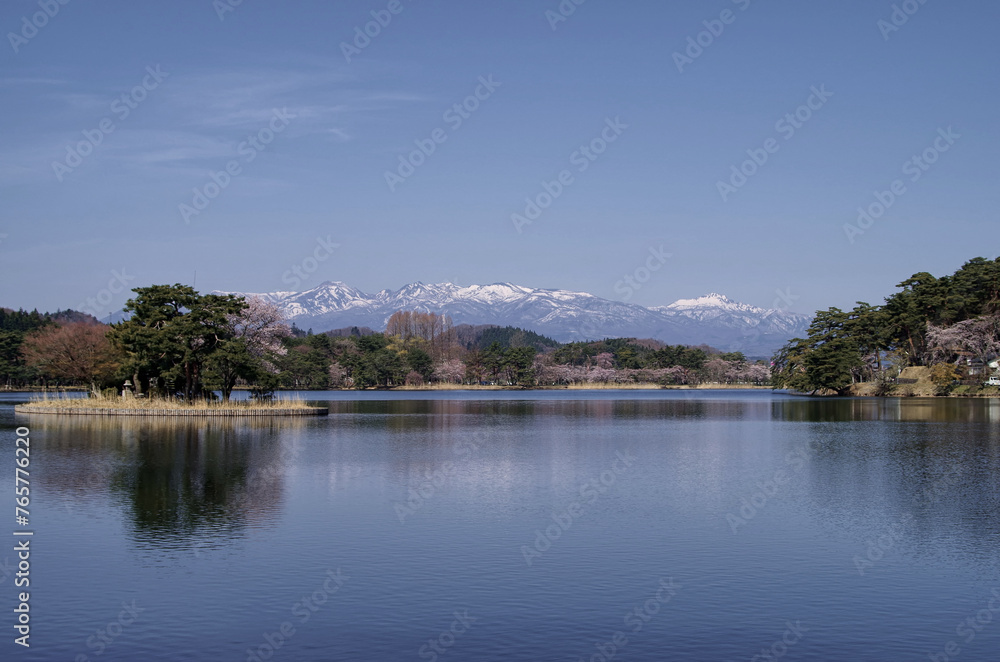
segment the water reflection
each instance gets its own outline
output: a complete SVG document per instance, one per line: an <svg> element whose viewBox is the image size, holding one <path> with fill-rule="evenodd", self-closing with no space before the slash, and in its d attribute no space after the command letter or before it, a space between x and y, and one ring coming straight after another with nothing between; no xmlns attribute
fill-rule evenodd
<svg viewBox="0 0 1000 662"><path fill-rule="evenodd" d="M811 513L810 519L841 539L858 542L863 554L866 541L879 539L890 524L905 518L908 523L897 550L930 563L970 564L995 575L1000 569L994 550L1000 541L1000 446L1000 401L936 398L836 399L775 396L771 399L687 400L395 401L331 402L331 417L364 432L367 438L382 439L390 449L381 462L401 484L417 490L447 461L459 462L459 472L448 480L449 489L461 490L470 499L500 499L532 489L540 477L572 487L584 474L565 475L567 468L582 465L581 458L609 456L618 446L651 443L644 452L651 463L663 462L674 487L685 492L684 502L664 504L694 511L706 500L728 510L756 484L740 475L765 480L782 468L794 478L794 487L782 496ZM787 453L800 446L808 449L807 461L793 467L786 464ZM480 445L475 452L458 455L453 449L471 441ZM534 463L530 470L523 463L526 457Z"/></svg>
<svg viewBox="0 0 1000 662"><path fill-rule="evenodd" d="M1000 399L994 398L975 399L959 398L803 398L774 399L770 404L774 420L785 421L829 422L852 421L886 421L971 422L1000 420Z"/></svg>
<svg viewBox="0 0 1000 662"><path fill-rule="evenodd" d="M806 470L804 488L813 519L855 539L864 550L870 541L885 540L892 523L907 521L895 550L934 565L975 566L985 575L1000 576L1000 560L995 551L1000 540L1000 430L996 425L995 403L928 399L923 402L903 401L822 403L783 408L782 416L804 421L802 443L813 450Z"/></svg>
<svg viewBox="0 0 1000 662"><path fill-rule="evenodd" d="M580 400L499 400L495 401L473 400L395 400L329 401L330 414L367 414L405 416L454 415L522 417L528 418L549 415L571 418L585 417L604 418L621 418L734 419L769 420L772 414L770 399L746 400L700 400L687 398L677 399L609 399Z"/></svg>
<svg viewBox="0 0 1000 662"><path fill-rule="evenodd" d="M1000 421L1000 398L967 399L961 398L810 398L757 392L745 397L697 399L689 395L675 396L669 391L660 399L647 397L640 399L621 398L569 400L552 399L494 400L405 400L387 396L385 400L329 401L330 414L434 415L460 414L532 417L542 415L609 417L658 417L684 419L729 419L816 422L834 422L867 420L952 422Z"/></svg>
<svg viewBox="0 0 1000 662"><path fill-rule="evenodd" d="M315 588L326 568L341 567L353 580L297 630L282 654L290 660L402 659L442 628L442 618L465 605L482 620L455 651L456 659L575 659L599 637L607 636L664 572L676 577L684 588L673 605L629 642L629 659L749 659L789 617L810 625L810 638L794 651L798 658L917 659L952 638L957 620L981 609L1000 572L1000 431L995 400L826 400L770 394L588 394L574 401L544 393L495 400L386 393L351 402L330 395L330 417L260 421L18 417L0 408L0 432L12 445L13 423L30 423L41 520L50 559L38 597L39 613L64 617L54 630L77 632L71 644L43 659L70 659L105 618L93 610L138 588L141 605L149 604L149 624L116 641L108 659L150 659L164 650L197 650L203 659L234 659L289 617L289 606ZM583 512L530 568L521 553L576 501ZM619 449L637 459L595 500L583 499L580 486L607 473ZM961 659L995 660L1000 628L982 630ZM862 577L853 558L868 558L869 544L887 545ZM757 495L781 469L788 478L766 498ZM58 510L64 502L101 521L81 521ZM735 533L726 516L732 512L747 518ZM225 550L193 557L201 545Z"/></svg>
<svg viewBox="0 0 1000 662"><path fill-rule="evenodd" d="M1000 400L916 399L822 399L763 394L699 400L686 396L634 399L407 400L404 394L389 394L382 400L330 401L330 418L254 420L32 417L35 440L44 446L46 471L39 475L46 491L73 505L101 499L125 514L130 536L148 549L230 545L252 527L273 526L282 517L289 469L303 463L299 450L313 441L301 433L312 427L331 444L319 459L334 491L369 482L419 489L448 461L456 467L445 483L471 500L492 499L513 503L540 479L573 487L590 458L607 458L624 446L648 444L646 457L665 463L665 473L693 507L706 500L728 509L746 474L765 478L783 465L788 449L805 443L812 450L804 471L794 472L801 484L800 503L807 504L817 520L859 539L880 533L870 526L913 514L912 542L951 540L950 553L975 550L982 557L984 538L1000 542L1000 426ZM949 475L942 494L926 493Z"/></svg>
<svg viewBox="0 0 1000 662"><path fill-rule="evenodd" d="M65 501L69 510L76 503L103 498L125 510L131 536L143 544L169 548L189 545L196 540L206 545L240 536L244 527L264 525L275 519L281 508L286 470L296 453L296 435L286 434L309 424L301 419L245 420L219 419L140 419L121 417L32 417L32 433L45 458L46 470L41 476L43 490Z"/></svg>

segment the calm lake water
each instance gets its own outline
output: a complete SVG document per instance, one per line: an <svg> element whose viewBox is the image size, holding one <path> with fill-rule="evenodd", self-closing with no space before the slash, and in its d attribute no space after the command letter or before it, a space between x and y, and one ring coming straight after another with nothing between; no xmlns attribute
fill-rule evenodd
<svg viewBox="0 0 1000 662"><path fill-rule="evenodd" d="M12 404L25 396L0 395L0 500L10 519L0 555L0 603L5 609L0 657L5 660L374 660L642 660L998 660L1000 650L1000 401L943 399L808 399L764 392L550 391L543 392L305 393L303 399L330 401L329 418L252 422L110 420L15 416ZM17 425L31 428L31 649L13 644L14 574L14 446Z"/></svg>

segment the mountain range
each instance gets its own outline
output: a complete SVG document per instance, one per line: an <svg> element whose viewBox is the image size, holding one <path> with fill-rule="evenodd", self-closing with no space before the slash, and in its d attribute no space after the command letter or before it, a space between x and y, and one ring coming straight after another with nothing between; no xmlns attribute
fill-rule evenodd
<svg viewBox="0 0 1000 662"><path fill-rule="evenodd" d="M449 315L455 324L491 324L524 328L564 342L619 337L654 338L670 344L711 345L725 351L741 351L749 357L768 357L790 338L803 335L811 316L770 309L764 309L731 300L724 295L713 293L693 299L682 299L665 306L648 307L605 299L583 292L531 288L507 283L461 286L449 283L427 284L416 282L395 290L386 289L372 295L341 282L325 282L305 292L237 293L246 296L257 296L277 304L290 322L301 328L318 332L352 326L384 329L390 315L399 310L415 310Z"/></svg>

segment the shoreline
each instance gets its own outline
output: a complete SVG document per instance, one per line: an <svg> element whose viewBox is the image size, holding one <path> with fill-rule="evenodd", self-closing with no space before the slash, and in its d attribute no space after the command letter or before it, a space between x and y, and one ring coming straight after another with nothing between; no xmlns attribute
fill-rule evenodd
<svg viewBox="0 0 1000 662"><path fill-rule="evenodd" d="M691 391L740 390L751 391L779 391L803 397L844 398L904 398L917 397L982 399L987 398L1000 398L1000 388L991 388L960 386L954 391L946 394L937 394L933 385L924 383L898 385L897 392L879 396L873 392L877 385L871 381L852 385L850 392L842 396L834 392L805 393L773 388L768 385L707 383L691 385L664 385L653 383L586 383L528 387L497 385L476 385L445 383L416 386L372 387L363 389L345 388L310 389L279 389L274 393L291 393L303 391L320 393L371 392L395 392L504 391L597 391L614 390L629 391L666 390ZM0 389L0 393L50 394L87 392L82 386L62 389ZM235 388L234 392L249 392L248 388Z"/></svg>
<svg viewBox="0 0 1000 662"><path fill-rule="evenodd" d="M628 383L624 384L606 383L590 383L588 384L577 384L525 387L513 386L442 384L415 386L406 386L357 389L350 388L330 389L321 389L320 391L346 392L395 391L536 391L573 390L771 390L771 386L740 384L727 385L723 384L675 385L663 385L652 383Z"/></svg>
<svg viewBox="0 0 1000 662"><path fill-rule="evenodd" d="M647 383L631 384L581 384L527 387L488 385L472 385L444 384L419 386L379 387L360 389L346 388L318 389L310 391L315 393L424 392L480 391L514 392L521 391L648 391L657 390L680 391L717 391L728 390L781 392L800 397L833 398L891 398L904 399L908 398L979 399L1000 398L1000 390L968 392L964 391L939 394L922 384L907 392L878 395L872 392L876 384L867 382L853 385L849 393L842 395L832 392L808 393L774 388L770 386L709 384L687 385L663 385ZM255 409L237 406L226 408L230 413L212 413L212 409L194 408L167 410L140 407L127 410L132 413L117 413L125 409L118 407L90 407L89 415L137 415L192 416L202 415L215 416L255 416L268 415L269 410L265 408ZM40 400L15 405L15 412L21 414L35 414L81 413L82 407L40 407L34 403L55 402L59 400ZM0 390L0 393L19 394L33 394L41 392L53 394L79 392L83 390L49 390L44 391L36 390ZM317 415L304 412L301 406L296 413L281 414L276 412L270 415ZM275 393L291 393L310 389L280 390ZM86 398L73 398L77 402L89 400ZM234 389L234 391L247 391L250 389Z"/></svg>
<svg viewBox="0 0 1000 662"><path fill-rule="evenodd" d="M36 415L106 416L157 417L279 417L302 416L318 416L329 415L328 407L312 407L257 409L248 408L182 409L130 409L107 407L72 408L68 407L33 407L26 405L15 405L15 414Z"/></svg>
<svg viewBox="0 0 1000 662"><path fill-rule="evenodd" d="M14 405L15 414L31 415L109 416L146 417L278 417L328 415L329 407L308 405L297 399L264 402L246 401L213 401L199 400L184 402L171 399L124 397L66 398L35 398L28 402Z"/></svg>
<svg viewBox="0 0 1000 662"><path fill-rule="evenodd" d="M322 392L334 392L413 391L535 391L558 390L772 390L770 385L705 383L690 385L665 385L654 383L642 382L640 383L581 383L525 387L519 386L441 383L416 386L370 387L362 389L348 387L315 389L276 389L274 393L290 393L303 391ZM72 393L86 393L90 389L82 387L48 388L30 387L22 389L0 389L0 393L16 394L21 393L29 394L44 393L49 394ZM250 388L236 387L233 392L250 392Z"/></svg>

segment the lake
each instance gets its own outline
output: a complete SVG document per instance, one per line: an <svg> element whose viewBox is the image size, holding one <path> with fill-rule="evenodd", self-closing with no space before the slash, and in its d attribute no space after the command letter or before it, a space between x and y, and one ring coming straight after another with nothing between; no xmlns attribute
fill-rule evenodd
<svg viewBox="0 0 1000 662"><path fill-rule="evenodd" d="M0 444L5 458L0 487L14 532L15 427L31 429L30 650L14 644L17 561L13 535L0 553L4 660L372 660L492 661L497 660L951 660L996 662L1000 649L1000 399L816 399L757 391L541 391L497 392L301 393L297 397L330 405L330 417L255 421L98 419L14 415L12 406L26 395L0 395Z"/></svg>

